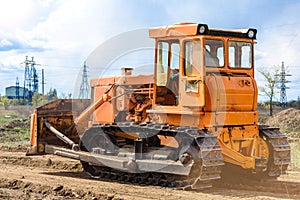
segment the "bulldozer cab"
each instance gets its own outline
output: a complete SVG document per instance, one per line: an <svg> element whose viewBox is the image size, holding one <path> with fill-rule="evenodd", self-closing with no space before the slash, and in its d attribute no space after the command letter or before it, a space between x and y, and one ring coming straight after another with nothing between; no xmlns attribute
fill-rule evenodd
<svg viewBox="0 0 300 200"><path fill-rule="evenodd" d="M153 110L162 110L185 110L188 108L202 108L206 106L205 91L205 81L207 74L213 73L222 74L243 74L253 77L253 46L256 33L255 29L228 31L209 29L206 24L182 23L169 26L149 29L149 36L156 39L155 64L155 68L154 101Z"/></svg>
<svg viewBox="0 0 300 200"><path fill-rule="evenodd" d="M156 90L155 102L157 105L170 106L193 106L193 100L196 100L195 106L204 106L204 99L199 95L199 88L201 88L203 82L204 72L201 53L201 49L202 49L200 40L189 39L180 41L181 40L157 40L156 69L156 83L155 92ZM185 100L189 97L189 101Z"/></svg>
<svg viewBox="0 0 300 200"><path fill-rule="evenodd" d="M167 40L165 39L157 40L156 47L156 51L155 88L155 104L161 106L204 106L204 98L202 98L199 92L203 87L204 69L202 61L202 48L200 40L191 38L186 40L173 39Z"/></svg>

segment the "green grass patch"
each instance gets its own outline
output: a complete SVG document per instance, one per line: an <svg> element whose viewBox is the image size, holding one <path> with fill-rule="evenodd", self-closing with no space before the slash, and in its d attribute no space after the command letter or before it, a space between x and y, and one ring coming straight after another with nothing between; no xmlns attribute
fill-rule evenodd
<svg viewBox="0 0 300 200"><path fill-rule="evenodd" d="M11 110L1 110L0 115L0 117L8 116L12 116L13 117L17 116L17 113L15 111Z"/></svg>
<svg viewBox="0 0 300 200"><path fill-rule="evenodd" d="M15 146L20 143L26 143L30 141L30 132L31 131L27 130L24 132L14 133L14 134L11 132L7 132L4 134L0 135L0 146Z"/></svg>
<svg viewBox="0 0 300 200"><path fill-rule="evenodd" d="M15 111L9 110L1 110L0 115L0 146L15 146L19 144L28 143L30 140L30 134L28 121L24 120L24 116L23 116L19 114Z"/></svg>
<svg viewBox="0 0 300 200"><path fill-rule="evenodd" d="M14 138L15 142L19 142L28 141L30 137L30 134L24 133L26 134L16 134Z"/></svg>
<svg viewBox="0 0 300 200"><path fill-rule="evenodd" d="M22 131L22 128L20 127L15 127L13 128L14 132L17 132L18 133Z"/></svg>
<svg viewBox="0 0 300 200"><path fill-rule="evenodd" d="M284 133L289 134L293 132L292 130L288 129L284 130L282 130Z"/></svg>
<svg viewBox="0 0 300 200"><path fill-rule="evenodd" d="M12 117L10 118L0 117L0 126L3 125L10 123L8 122L15 120L13 119L17 119Z"/></svg>
<svg viewBox="0 0 300 200"><path fill-rule="evenodd" d="M21 137L21 141L29 141L30 139L30 134L29 129L27 132L22 134Z"/></svg>
<svg viewBox="0 0 300 200"><path fill-rule="evenodd" d="M17 119L21 119L21 116L16 113L15 111L9 110L1 110L0 115L0 126L3 125L7 124L12 121Z"/></svg>

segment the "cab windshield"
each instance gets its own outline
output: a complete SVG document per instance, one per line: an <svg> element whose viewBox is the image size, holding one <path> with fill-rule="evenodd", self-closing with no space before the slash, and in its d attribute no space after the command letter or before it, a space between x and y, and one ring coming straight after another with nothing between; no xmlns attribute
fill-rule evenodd
<svg viewBox="0 0 300 200"><path fill-rule="evenodd" d="M229 67L232 68L248 69L252 68L252 44L248 42L234 41L229 41Z"/></svg>
<svg viewBox="0 0 300 200"><path fill-rule="evenodd" d="M210 39L206 39L205 42L205 65L208 67L224 67L224 42L221 40Z"/></svg>

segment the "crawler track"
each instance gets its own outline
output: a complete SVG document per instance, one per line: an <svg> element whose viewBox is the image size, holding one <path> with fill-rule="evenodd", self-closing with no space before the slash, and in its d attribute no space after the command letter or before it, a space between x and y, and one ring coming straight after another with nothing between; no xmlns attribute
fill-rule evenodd
<svg viewBox="0 0 300 200"><path fill-rule="evenodd" d="M260 137L262 137L268 144L270 152L270 155L267 170L265 173L265 176L272 177L276 178L283 174L285 174L289 165L291 161L291 148L288 142L288 141L287 137L282 134L279 130L279 128L272 128L265 126L261 126L259 130L260 132Z"/></svg>
<svg viewBox="0 0 300 200"><path fill-rule="evenodd" d="M217 141L217 138L205 130L201 130L189 127L177 127L163 124L141 123L114 123L95 126L85 132L82 138L83 141L88 140L90 144L91 138L97 138L100 134L102 138L110 138L110 142L119 147L108 147L110 150L109 155L110 153L112 159L118 159L119 154L118 153L122 151L122 146L118 145L117 139L114 138L114 135L121 132L125 134L141 133L141 139L146 140L155 141L156 135L169 136L181 140L181 146L177 149L171 150L170 154L172 158L168 157L167 159L171 159L175 162L180 162L180 155L187 154L192 158L185 162L192 162L193 164L190 174L186 176L172 173L157 173L155 171L141 171L137 170L133 173L130 171L119 171L107 166L93 166L88 163L83 162L83 166L90 176L103 179L118 180L122 182L129 182L138 184L157 185L181 189L199 189L211 187L214 180L220 179L221 169L223 162L222 153ZM81 149L91 151L96 148L107 148L107 146L103 147L94 144L90 146L85 141L85 145L81 144ZM150 148L149 152L146 152L144 157L148 158L147 154L153 155ZM181 161L184 165L185 161ZM153 144L149 143L150 147ZM159 147L156 143L156 148Z"/></svg>

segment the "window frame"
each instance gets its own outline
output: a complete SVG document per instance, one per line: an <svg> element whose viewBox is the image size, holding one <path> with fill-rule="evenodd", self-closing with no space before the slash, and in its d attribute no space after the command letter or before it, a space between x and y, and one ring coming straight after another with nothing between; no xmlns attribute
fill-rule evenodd
<svg viewBox="0 0 300 200"><path fill-rule="evenodd" d="M160 87L164 87L167 86L168 79L170 78L170 70L172 69L170 65L172 60L172 44L178 44L179 48L178 59L178 69L180 69L180 40L178 39L166 39L162 40L157 40L156 48L157 48L156 52L155 67L155 84ZM166 68L163 68L164 70L166 69L166 71L165 84L158 84L158 65L160 64L159 61L159 44L162 43L166 43L167 45L167 64ZM163 61L162 62L163 64Z"/></svg>
<svg viewBox="0 0 300 200"><path fill-rule="evenodd" d="M228 57L228 68L234 70L251 70L253 69L254 53L253 49L254 47L253 42L249 41L241 40L231 39L233 40L229 40L227 41ZM234 67L230 66L230 42L243 43L251 44L250 45L250 54L249 59L250 63L250 67L243 67L242 64L242 54L240 57L241 66L239 67ZM235 57L234 58L235 60Z"/></svg>
<svg viewBox="0 0 300 200"><path fill-rule="evenodd" d="M203 67L204 69L203 62L203 41L199 38L190 38L192 39L187 39L183 41L183 75L187 77L199 77L203 76ZM195 63L195 67L193 63L192 65L198 72L197 74L193 75L193 73L189 74L188 72L187 74L186 59L186 45L187 43L191 43L191 44L195 43L196 41L199 45L199 59L198 61L196 60L192 62ZM192 47L192 53L191 55L192 59L195 59L194 52L197 47L196 48L193 44Z"/></svg>
<svg viewBox="0 0 300 200"><path fill-rule="evenodd" d="M221 69L225 68L226 64L226 59L227 61L226 54L226 49L227 51L226 44L227 42L222 38L218 38L204 37L203 40L203 50L204 48L205 52L203 52L203 64L205 68L218 69L218 68ZM215 66L210 66L206 65L206 61L207 57L206 56L206 42L207 40L211 40L220 41L223 43L223 65Z"/></svg>
<svg viewBox="0 0 300 200"><path fill-rule="evenodd" d="M164 86L168 83L166 81L168 77L168 70L169 56L169 50L170 44L166 41L162 40L157 42L157 51L156 49L157 54L155 64L156 64L155 69L155 74L156 78L155 82L157 86ZM165 67L163 64L164 62L164 55L167 55L167 59L166 68ZM165 74L164 80L163 81L159 78L161 74L162 75ZM158 65L162 65L161 68L162 70L166 70L166 72L161 72L159 73L160 70L159 69L160 66ZM162 50L162 59L160 64L160 52ZM167 46L167 48L165 51L164 49L164 42ZM162 43L163 45L161 50L160 47L160 43ZM166 84L162 84L163 82ZM161 81L162 83L160 83ZM167 53L164 53L165 52Z"/></svg>

